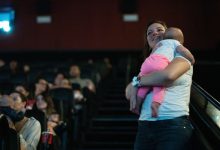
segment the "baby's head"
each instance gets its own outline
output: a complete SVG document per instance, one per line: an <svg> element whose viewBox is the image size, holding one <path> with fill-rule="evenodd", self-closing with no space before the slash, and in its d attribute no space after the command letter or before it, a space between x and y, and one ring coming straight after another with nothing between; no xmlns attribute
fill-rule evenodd
<svg viewBox="0 0 220 150"><path fill-rule="evenodd" d="M184 42L184 36L181 30L181 29L175 27L171 27L167 29L165 30L167 31L165 31L163 39L173 39L178 40L182 45Z"/></svg>

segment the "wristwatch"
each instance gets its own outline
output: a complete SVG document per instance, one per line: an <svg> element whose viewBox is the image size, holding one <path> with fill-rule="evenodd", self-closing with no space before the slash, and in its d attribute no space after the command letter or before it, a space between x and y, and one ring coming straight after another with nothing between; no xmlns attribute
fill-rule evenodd
<svg viewBox="0 0 220 150"><path fill-rule="evenodd" d="M140 77L136 76L134 76L132 80L132 85L135 87L139 87L140 85Z"/></svg>

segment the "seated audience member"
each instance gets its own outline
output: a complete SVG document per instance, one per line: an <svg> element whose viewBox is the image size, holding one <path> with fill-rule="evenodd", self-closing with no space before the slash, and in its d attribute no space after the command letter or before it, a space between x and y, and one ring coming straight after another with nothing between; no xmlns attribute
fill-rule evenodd
<svg viewBox="0 0 220 150"><path fill-rule="evenodd" d="M18 74L20 71L21 73L21 69L20 69L17 61L15 60L13 60L9 62L9 68L11 76Z"/></svg>
<svg viewBox="0 0 220 150"><path fill-rule="evenodd" d="M27 74L25 75L29 74L30 70L30 66L28 64L24 64L23 66L23 70L24 74Z"/></svg>
<svg viewBox="0 0 220 150"><path fill-rule="evenodd" d="M65 75L61 73L57 73L54 79L54 82L51 88L53 89L54 88L59 88L61 85L62 80L66 77L63 76Z"/></svg>
<svg viewBox="0 0 220 150"><path fill-rule="evenodd" d="M42 132L47 130L47 120L46 116L44 112L38 109L36 103L34 104L32 109L26 110L25 116L29 117L33 117L40 122L41 128L41 130Z"/></svg>
<svg viewBox="0 0 220 150"><path fill-rule="evenodd" d="M89 60L88 58L88 61L82 64L81 69L81 74L83 78L88 78L93 81L94 84L96 85L100 82L101 78L101 76L98 70L96 62L92 61L94 60L90 58Z"/></svg>
<svg viewBox="0 0 220 150"><path fill-rule="evenodd" d="M5 65L5 61L2 59L0 59L0 71Z"/></svg>
<svg viewBox="0 0 220 150"><path fill-rule="evenodd" d="M74 97L76 101L76 104L79 104L77 105L75 105L76 112L78 110L82 110L82 105L86 99L86 108L89 116L92 116L95 112L94 106L96 105L95 98L96 100L96 91L94 83L89 79L82 79L80 75L81 75L81 72L79 66L75 65L72 65L70 68L70 82L73 84L79 84L81 88L80 90L74 90ZM83 94L80 94L81 93Z"/></svg>
<svg viewBox="0 0 220 150"><path fill-rule="evenodd" d="M102 74L104 78L110 74L112 70L113 67L112 66L110 59L107 57L106 56L103 60L102 67Z"/></svg>
<svg viewBox="0 0 220 150"><path fill-rule="evenodd" d="M61 86L60 84L61 88L64 88L71 89L72 87L69 80L65 78L61 81Z"/></svg>
<svg viewBox="0 0 220 150"><path fill-rule="evenodd" d="M61 141L62 137L63 131L61 131L62 133L57 133L57 130L56 132L55 128L59 128L60 124L58 123L60 123L59 116L55 111L54 113L52 113L49 117L47 121L47 130L43 132L42 133L41 141L40 145L40 149L54 150L58 150L62 149L61 144L62 144Z"/></svg>
<svg viewBox="0 0 220 150"><path fill-rule="evenodd" d="M60 119L59 114L58 114L55 112L54 112L49 116L47 124L48 130L49 131L51 132L55 135L56 134L54 130L55 127L61 122Z"/></svg>
<svg viewBox="0 0 220 150"><path fill-rule="evenodd" d="M26 105L26 109L29 110L30 109L31 110L32 109L35 102L34 97L33 99L29 91L28 92L28 88L24 85L20 84L15 86L14 90L19 92L23 94L27 99Z"/></svg>
<svg viewBox="0 0 220 150"><path fill-rule="evenodd" d="M88 88L90 91L95 93L96 91L96 89L94 83L93 84L92 80L88 79L82 79L80 75L81 75L81 72L79 66L75 65L72 65L70 68L69 75L70 73L70 77L69 79L71 84L76 83L78 83L82 89L84 88Z"/></svg>
<svg viewBox="0 0 220 150"><path fill-rule="evenodd" d="M62 121L61 120L60 115L58 113L54 112L55 113L52 113L48 119L47 125L48 129L48 131L49 131L55 135L58 135L58 137L62 137L62 135L64 132L65 130L66 132L66 123Z"/></svg>
<svg viewBox="0 0 220 150"><path fill-rule="evenodd" d="M66 79L63 73L59 73L55 76L54 83L51 87L50 89L59 88L66 88L71 89L72 88L70 83L68 79Z"/></svg>
<svg viewBox="0 0 220 150"><path fill-rule="evenodd" d="M7 95L2 95L4 96L0 97L0 149L3 150L20 150L19 139L19 137L13 125L12 121L9 117L13 118L11 117L14 115L12 114L17 114L15 113L16 112L12 113L11 109L9 109L11 104L12 104L12 99Z"/></svg>
<svg viewBox="0 0 220 150"><path fill-rule="evenodd" d="M39 78L37 83L35 83L34 96L34 97L41 93L45 92L48 93L49 89L49 84L45 79L41 78Z"/></svg>
<svg viewBox="0 0 220 150"><path fill-rule="evenodd" d="M31 116L35 118L39 121L41 125L42 131L46 131L47 129L47 121L48 117L52 114L51 113L55 111L54 104L50 96L45 92L38 94L35 99L36 101L36 103L34 105L32 110L30 110L26 111L26 116Z"/></svg>
<svg viewBox="0 0 220 150"><path fill-rule="evenodd" d="M58 119L51 120L51 118L55 118L52 116L59 116L56 112L54 106L54 104L50 95L49 95L45 92L42 93L36 96L36 102L32 110L28 110L26 114L28 116L32 116L36 118L36 119L40 121L42 129L41 141L39 147L41 149L51 149L56 150L60 149L60 144L61 146L60 139L60 135L56 135L58 134L52 129L57 126L59 125L57 124L61 121ZM48 137L46 136L51 136L52 141L51 143L49 139L44 139Z"/></svg>
<svg viewBox="0 0 220 150"><path fill-rule="evenodd" d="M20 85L16 85L14 90L19 92L23 94L27 99L30 98L30 94L28 90L27 91L27 87L24 86L26 85L24 85L18 84Z"/></svg>
<svg viewBox="0 0 220 150"><path fill-rule="evenodd" d="M11 121L12 119L11 125L17 132L19 134L20 140L20 146L21 150L36 150L40 139L41 129L40 123L34 118L33 117L29 118L24 115L25 113L26 97L22 94L16 91L15 91L11 93L10 96L12 99L12 103L10 106L10 111L14 111L16 113L12 113L14 114L13 117L10 117Z"/></svg>

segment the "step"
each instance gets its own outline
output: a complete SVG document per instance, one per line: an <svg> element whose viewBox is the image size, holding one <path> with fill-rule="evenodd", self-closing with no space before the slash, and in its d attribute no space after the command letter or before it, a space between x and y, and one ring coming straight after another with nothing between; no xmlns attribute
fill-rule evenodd
<svg viewBox="0 0 220 150"><path fill-rule="evenodd" d="M105 90L105 94L107 93L110 94L108 93L113 94L117 94L122 95L120 94L124 93L124 89L112 88L111 89L107 89Z"/></svg>
<svg viewBox="0 0 220 150"><path fill-rule="evenodd" d="M108 106L102 107L99 108L99 111L104 112L109 112L107 111L114 112L120 112L124 111L129 112L129 107L125 105L125 107L120 107L116 105L117 106L111 106L113 107Z"/></svg>
<svg viewBox="0 0 220 150"><path fill-rule="evenodd" d="M104 142L87 142L83 144L81 149L78 150L133 150L133 143L135 142L111 142L113 143L106 142L108 143Z"/></svg>
<svg viewBox="0 0 220 150"><path fill-rule="evenodd" d="M113 132L124 131L128 132L133 131L131 132L136 131L137 131L137 126L136 125L134 126L135 125L132 125L128 126L116 126L118 127L112 126L94 126L90 127L90 130L98 132L109 131Z"/></svg>
<svg viewBox="0 0 220 150"><path fill-rule="evenodd" d="M91 128L94 127L99 127L104 128L104 127L108 129L119 128L130 128L137 127L138 121L138 117L134 115L130 115L126 116L119 116L97 117L92 119Z"/></svg>
<svg viewBox="0 0 220 150"><path fill-rule="evenodd" d="M129 114L131 115L123 116L118 115L114 115L107 117L102 117L98 116L92 119L94 121L116 121L114 122L122 121L127 122L128 121L132 121L133 123L133 121L137 122L138 116L134 114Z"/></svg>
<svg viewBox="0 0 220 150"><path fill-rule="evenodd" d="M87 131L84 136L84 141L89 142L103 142L108 144L109 143L114 143L116 144L126 142L126 143L130 143L134 142L134 140L136 135L136 131L129 131L131 132L125 131L105 131L101 132L93 131Z"/></svg>
<svg viewBox="0 0 220 150"><path fill-rule="evenodd" d="M128 101L119 99L117 100L106 100L102 102L101 107L111 107L116 106L125 107L129 107L129 105Z"/></svg>
<svg viewBox="0 0 220 150"><path fill-rule="evenodd" d="M104 94L104 98L109 99L117 98L122 99L126 98L125 97L125 96L124 92L123 94L121 90L119 93L111 93L113 92L106 93Z"/></svg>
<svg viewBox="0 0 220 150"><path fill-rule="evenodd" d="M98 114L103 115L128 115L132 112L129 111L129 107L122 107L124 108L120 107L101 107L100 109L99 107Z"/></svg>

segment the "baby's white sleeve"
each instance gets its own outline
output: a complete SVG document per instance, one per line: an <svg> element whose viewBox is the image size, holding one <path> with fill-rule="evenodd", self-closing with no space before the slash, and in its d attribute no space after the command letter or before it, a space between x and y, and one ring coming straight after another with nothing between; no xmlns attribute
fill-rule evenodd
<svg viewBox="0 0 220 150"><path fill-rule="evenodd" d="M190 61L181 55L180 53L176 52L175 57L176 59L178 57L183 59L187 61L191 67L191 65L192 65Z"/></svg>

